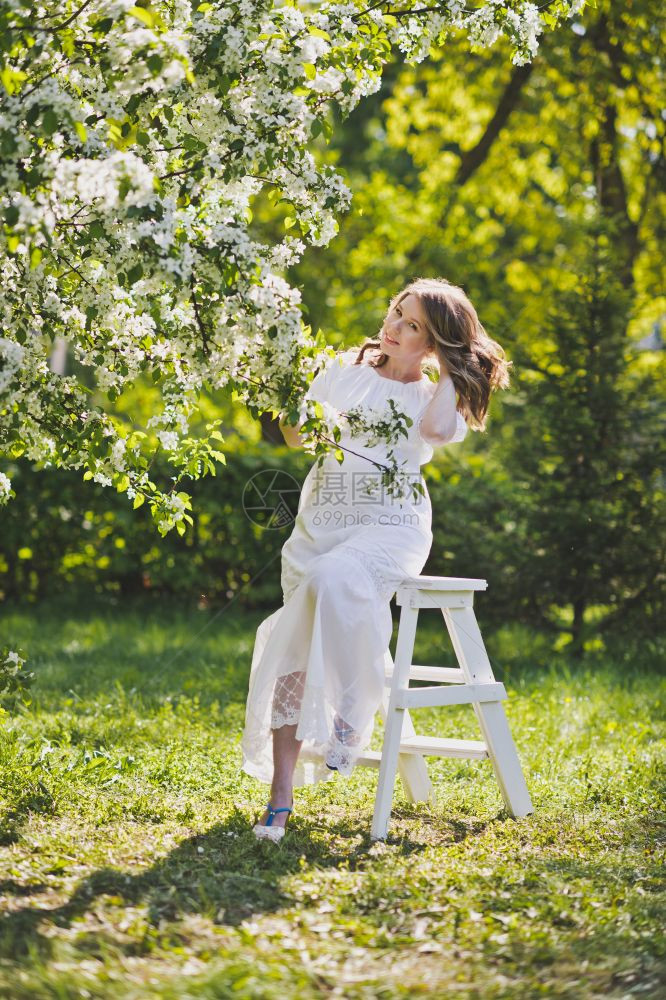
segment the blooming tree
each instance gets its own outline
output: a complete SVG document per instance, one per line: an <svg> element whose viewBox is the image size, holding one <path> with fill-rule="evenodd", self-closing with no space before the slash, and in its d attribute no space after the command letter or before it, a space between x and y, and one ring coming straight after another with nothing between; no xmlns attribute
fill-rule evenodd
<svg viewBox="0 0 666 1000"><path fill-rule="evenodd" d="M471 11L460 0L324 3L227 0L223 2L120 0L0 0L0 263L3 287L0 340L0 453L83 470L83 477L126 492L136 508L147 501L159 531L186 530L191 502L179 483L214 471L223 438L215 422L207 424L205 438L188 435L200 392L229 386L253 414L286 412L289 420L307 419L306 449L317 456L336 446L340 436L334 412L302 397L312 374L331 354L303 322L299 294L279 273L313 246L327 246L337 231L336 218L350 206L350 192L334 168L318 165L309 147L318 135L330 136L330 104L347 116L363 96L379 89L382 70L396 46L409 62L419 62L454 29L465 30L472 45L491 46L501 35L509 39L515 64L533 58L542 30L579 11L586 0L556 0L539 8L524 0L492 0ZM67 338L79 363L94 370L97 387L113 402L143 373L159 386L162 409L150 418L148 432L125 429L89 399L91 390L74 377L52 372L49 361L55 337ZM252 202L259 193L287 207L284 239L270 246L256 239L252 226ZM172 488L163 491L151 479L149 467L161 447L176 473ZM14 495L8 477L0 472L0 503Z"/></svg>

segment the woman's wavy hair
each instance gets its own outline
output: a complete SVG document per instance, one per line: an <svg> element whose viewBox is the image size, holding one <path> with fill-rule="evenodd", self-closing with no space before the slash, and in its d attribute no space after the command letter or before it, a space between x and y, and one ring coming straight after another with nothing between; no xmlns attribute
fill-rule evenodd
<svg viewBox="0 0 666 1000"><path fill-rule="evenodd" d="M391 299L387 314L409 294L414 294L421 302L425 315L429 342L427 355L422 364L424 371L431 369L439 376L442 362L450 375L458 396L457 407L470 427L484 431L491 393L509 386L509 369L514 363L507 360L504 349L486 333L472 304L463 289L442 278L417 278ZM380 340L366 340L353 364L360 364L366 351L376 350L380 356L368 363L380 369L390 357L381 351Z"/></svg>

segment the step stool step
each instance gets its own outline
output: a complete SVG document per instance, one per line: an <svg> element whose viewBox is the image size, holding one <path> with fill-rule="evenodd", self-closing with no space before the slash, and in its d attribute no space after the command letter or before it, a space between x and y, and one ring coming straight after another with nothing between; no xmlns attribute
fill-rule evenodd
<svg viewBox="0 0 666 1000"><path fill-rule="evenodd" d="M405 738L400 743L400 753L417 753L426 756L437 756L482 759L488 757L488 750L485 742L476 740L452 739L418 735Z"/></svg>
<svg viewBox="0 0 666 1000"><path fill-rule="evenodd" d="M442 738L425 736L415 736L402 739L399 754L407 754L464 759L485 759L489 756L487 747L484 741ZM370 750L366 750L358 759L359 766L379 767L381 762L381 752Z"/></svg>
<svg viewBox="0 0 666 1000"><path fill-rule="evenodd" d="M487 579L434 576L425 576L403 578L399 585L402 588L408 588L420 590L486 590L488 585Z"/></svg>
<svg viewBox="0 0 666 1000"><path fill-rule="evenodd" d="M450 667L444 667L412 664L409 676L410 680L424 680L443 683L465 683L465 678L464 673L460 668ZM393 669L387 669L385 673L386 680L390 682L393 676Z"/></svg>
<svg viewBox="0 0 666 1000"><path fill-rule="evenodd" d="M405 737L401 740L399 753L414 755L468 759L484 759L489 757L487 746L484 741L433 737L421 735L410 737ZM357 761L358 766L362 766L379 768L381 761L381 751L368 750L364 751ZM303 760L315 760L319 759L313 751L303 749L298 757Z"/></svg>
<svg viewBox="0 0 666 1000"><path fill-rule="evenodd" d="M395 692L395 705L399 708L439 707L444 706L501 701L508 697L503 683L499 682L494 683L453 685L401 689Z"/></svg>
<svg viewBox="0 0 666 1000"><path fill-rule="evenodd" d="M397 606L406 606L414 609L421 608L473 608L474 591L486 590L488 582L484 579L447 577L405 578L397 588L395 596Z"/></svg>

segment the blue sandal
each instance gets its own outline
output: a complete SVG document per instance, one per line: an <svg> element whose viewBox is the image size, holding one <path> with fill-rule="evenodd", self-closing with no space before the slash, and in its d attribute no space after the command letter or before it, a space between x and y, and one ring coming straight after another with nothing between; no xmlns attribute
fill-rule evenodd
<svg viewBox="0 0 666 1000"><path fill-rule="evenodd" d="M276 826L272 825L274 816L278 813L282 812L293 813L293 807L283 807L274 809L269 801L266 807L269 812L269 816L266 825L262 825L257 822L253 827L253 832L258 839L269 839L275 842L281 840L286 831L286 827L290 819L289 815L284 827Z"/></svg>

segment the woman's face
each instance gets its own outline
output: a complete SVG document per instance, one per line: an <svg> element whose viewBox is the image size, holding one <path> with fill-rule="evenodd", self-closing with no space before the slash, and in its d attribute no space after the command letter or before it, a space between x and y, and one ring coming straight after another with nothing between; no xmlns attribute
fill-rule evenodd
<svg viewBox="0 0 666 1000"><path fill-rule="evenodd" d="M420 300L410 292L388 312L383 324L380 339L382 352L398 360L407 362L423 360L430 339L426 328L426 318Z"/></svg>

